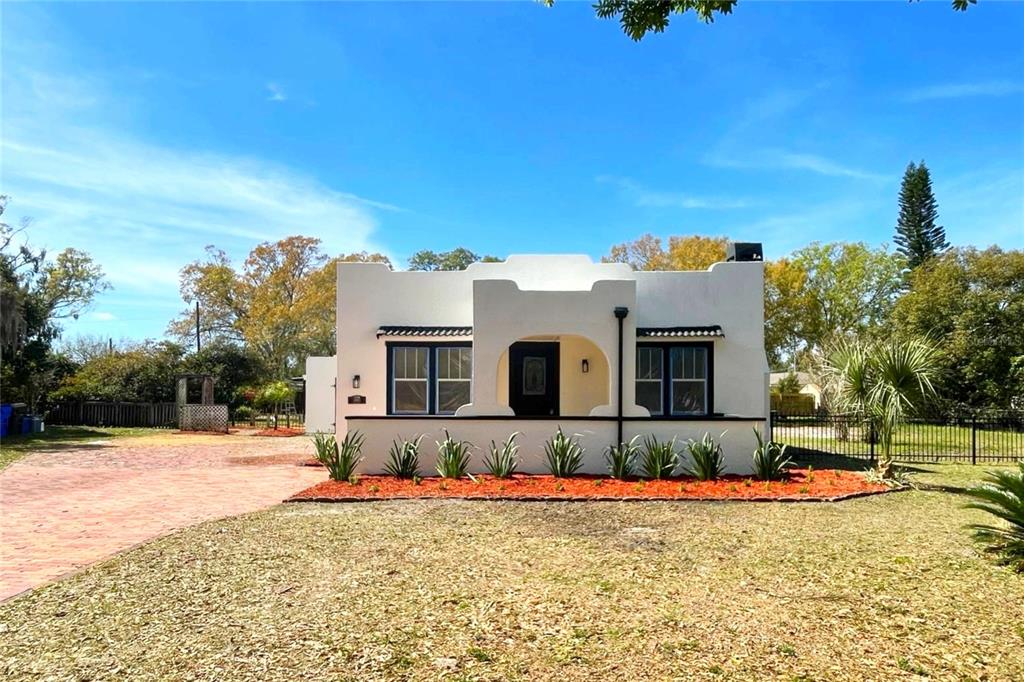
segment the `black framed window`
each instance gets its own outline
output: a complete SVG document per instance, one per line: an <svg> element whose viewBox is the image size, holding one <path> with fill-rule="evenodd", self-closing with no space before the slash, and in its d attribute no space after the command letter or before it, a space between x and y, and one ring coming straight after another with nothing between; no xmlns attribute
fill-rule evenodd
<svg viewBox="0 0 1024 682"><path fill-rule="evenodd" d="M388 414L403 415L413 415L454 414L459 407L471 401L472 358L471 343L451 343L395 342L387 344Z"/></svg>
<svg viewBox="0 0 1024 682"><path fill-rule="evenodd" d="M713 343L707 342L691 343L657 343L637 345L636 370L636 403L648 409L652 416L679 416L708 415L713 413Z"/></svg>

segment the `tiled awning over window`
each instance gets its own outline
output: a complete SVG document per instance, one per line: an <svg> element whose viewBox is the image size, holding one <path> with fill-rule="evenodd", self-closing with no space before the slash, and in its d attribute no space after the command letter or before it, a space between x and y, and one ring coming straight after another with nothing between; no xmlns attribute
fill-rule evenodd
<svg viewBox="0 0 1024 682"><path fill-rule="evenodd" d="M712 325L710 326L687 326L665 327L637 327L637 338L677 338L681 337L690 338L706 338L725 337L720 325Z"/></svg>
<svg viewBox="0 0 1024 682"><path fill-rule="evenodd" d="M472 336L473 328L469 326L421 326L393 325L379 327L376 334L377 337L413 337L417 336L432 337L451 337Z"/></svg>

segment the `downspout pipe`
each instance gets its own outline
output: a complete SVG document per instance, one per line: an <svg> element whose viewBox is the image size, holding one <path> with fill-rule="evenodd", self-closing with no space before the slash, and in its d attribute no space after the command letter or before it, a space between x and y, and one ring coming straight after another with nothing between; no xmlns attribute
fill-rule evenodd
<svg viewBox="0 0 1024 682"><path fill-rule="evenodd" d="M623 385L624 363L624 342L623 338L624 332L624 321L629 311L627 307L615 307L613 312L618 322L618 337L617 400L617 440L615 444L616 448L623 443Z"/></svg>

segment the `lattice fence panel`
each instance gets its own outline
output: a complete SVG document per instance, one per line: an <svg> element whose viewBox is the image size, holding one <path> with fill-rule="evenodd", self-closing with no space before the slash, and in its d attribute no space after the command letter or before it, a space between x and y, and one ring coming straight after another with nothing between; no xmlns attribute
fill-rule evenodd
<svg viewBox="0 0 1024 682"><path fill-rule="evenodd" d="M193 404L179 406L179 428L183 431L201 431L228 432L228 405L209 405Z"/></svg>

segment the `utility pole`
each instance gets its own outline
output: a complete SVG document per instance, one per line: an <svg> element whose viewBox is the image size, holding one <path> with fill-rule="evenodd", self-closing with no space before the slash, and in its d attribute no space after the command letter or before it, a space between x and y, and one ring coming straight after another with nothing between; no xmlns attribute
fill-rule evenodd
<svg viewBox="0 0 1024 682"><path fill-rule="evenodd" d="M113 352L112 336L111 338L108 338L108 355L111 355Z"/></svg>
<svg viewBox="0 0 1024 682"><path fill-rule="evenodd" d="M197 353L201 351L200 330L200 312L199 303L200 302L196 301L196 309L195 313L196 321L196 349Z"/></svg>

